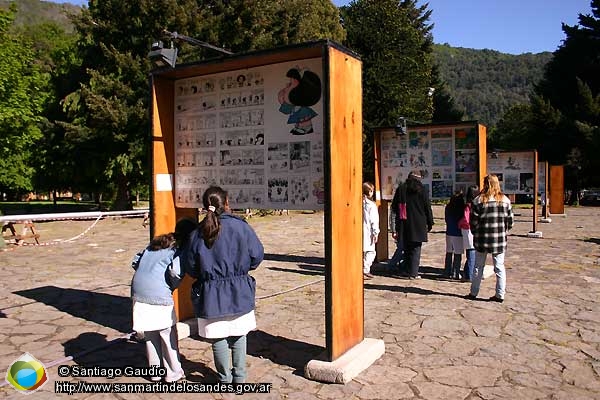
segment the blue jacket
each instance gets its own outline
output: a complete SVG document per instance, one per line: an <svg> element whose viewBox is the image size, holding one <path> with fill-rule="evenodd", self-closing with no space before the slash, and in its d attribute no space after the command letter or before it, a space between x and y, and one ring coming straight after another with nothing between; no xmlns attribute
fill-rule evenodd
<svg viewBox="0 0 600 400"><path fill-rule="evenodd" d="M461 237L462 235L461 229L459 227L459 221L464 216L463 212L457 213L451 209L447 204L445 208L446 235L450 236Z"/></svg>
<svg viewBox="0 0 600 400"><path fill-rule="evenodd" d="M185 251L185 270L191 276L197 279L192 286L192 301L196 316L206 319L243 315L249 312L255 308L255 279L247 273L257 268L264 258L264 248L253 229L242 219L227 213L222 213L219 218L221 226L219 235L210 249L206 247L199 229L192 233Z"/></svg>
<svg viewBox="0 0 600 400"><path fill-rule="evenodd" d="M138 253L133 259L132 266L136 271L133 278L131 286L131 295L134 300L143 303L157 305L174 305L172 291L179 285L182 275L180 265L180 259L174 248L164 249L153 251L147 248L142 252Z"/></svg>

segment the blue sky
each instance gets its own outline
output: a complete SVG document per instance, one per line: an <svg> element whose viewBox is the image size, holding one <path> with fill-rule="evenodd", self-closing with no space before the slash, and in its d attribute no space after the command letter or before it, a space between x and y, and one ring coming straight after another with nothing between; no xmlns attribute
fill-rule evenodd
<svg viewBox="0 0 600 400"><path fill-rule="evenodd" d="M433 10L430 22L434 23L433 35L435 43L447 43L452 46L480 49L487 48L510 54L534 53L557 50L565 36L561 28L562 22L572 25L578 24L578 14L591 14L590 0L418 0L418 4L429 3L429 9ZM332 0L338 6L350 4L350 0ZM68 2L75 4L87 4L87 0L68 0ZM67 2L67 0L51 0L58 3Z"/></svg>
<svg viewBox="0 0 600 400"><path fill-rule="evenodd" d="M430 22L434 23L433 34L435 43L443 44L447 43L452 46L479 49L487 48L510 54L535 53L546 51L555 51L566 37L561 28L562 22L572 25L578 24L578 14L591 14L591 0L418 0L419 5L427 3L432 11ZM346 5L351 1L333 0L337 6Z"/></svg>

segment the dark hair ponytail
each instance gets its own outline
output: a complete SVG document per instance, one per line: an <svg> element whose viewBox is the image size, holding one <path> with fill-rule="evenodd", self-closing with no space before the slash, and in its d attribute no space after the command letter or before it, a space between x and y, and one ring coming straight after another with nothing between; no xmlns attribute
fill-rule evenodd
<svg viewBox="0 0 600 400"><path fill-rule="evenodd" d="M205 191L203 195L203 203L204 207L207 211L207 213L200 225L200 230L206 246L210 249L219 235L221 224L220 226L219 217L225 210L225 206L227 198L227 192L220 187L216 186L212 186Z"/></svg>

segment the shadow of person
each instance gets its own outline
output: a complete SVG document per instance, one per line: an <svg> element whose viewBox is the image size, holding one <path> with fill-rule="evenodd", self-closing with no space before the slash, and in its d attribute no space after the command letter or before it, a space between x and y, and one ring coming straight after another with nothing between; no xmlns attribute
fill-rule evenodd
<svg viewBox="0 0 600 400"><path fill-rule="evenodd" d="M286 338L281 336L275 336L261 330L257 330L249 333L247 343L247 354L257 357L266 358L277 364L288 366L294 369L294 375L304 376L304 367L310 360L318 358L320 354L324 352L326 348L308 343Z"/></svg>
<svg viewBox="0 0 600 400"><path fill-rule="evenodd" d="M182 354L180 354L180 358L182 365L182 367L185 372L186 376L186 380L192 382L207 383L209 384L216 383L219 381L217 373L206 364L202 362L198 361L194 361L187 358Z"/></svg>
<svg viewBox="0 0 600 400"><path fill-rule="evenodd" d="M131 313L131 299L127 297L98 292L93 290L88 290L68 288L64 288L53 286L44 286L31 289L15 291L14 294L19 295L56 308L56 309L77 317L117 330L124 333L132 326Z"/></svg>
<svg viewBox="0 0 600 400"><path fill-rule="evenodd" d="M123 335L110 340L105 335L95 332L85 332L74 338L63 343L65 355L71 358L73 362L86 367L92 367L121 368L129 365L137 367L146 367L147 363L144 344L131 341L127 339L127 335Z"/></svg>
<svg viewBox="0 0 600 400"><path fill-rule="evenodd" d="M386 290L394 292L407 293L417 294L422 295L436 295L453 297L464 298L464 295L457 294L453 293L448 293L435 291L414 286L395 286L376 284L366 283L364 285L365 289L378 290Z"/></svg>

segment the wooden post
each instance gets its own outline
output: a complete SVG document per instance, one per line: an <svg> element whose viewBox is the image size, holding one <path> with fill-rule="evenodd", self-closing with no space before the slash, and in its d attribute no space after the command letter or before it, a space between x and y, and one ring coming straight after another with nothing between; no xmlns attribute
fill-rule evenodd
<svg viewBox="0 0 600 400"><path fill-rule="evenodd" d="M549 182L550 196L550 214L555 214L562 215L565 213L564 204L564 166L560 165L550 165Z"/></svg>
<svg viewBox="0 0 600 400"><path fill-rule="evenodd" d="M290 126L280 126L288 117L279 112L278 92L280 83L267 76L270 66L281 68L287 64L291 66L279 72L285 83L287 69L305 61L322 67L322 111L319 116L324 124L303 135L285 139L301 145L307 142L314 145L309 152L317 159L322 154L324 164L312 163L306 171L321 171L325 195L320 194L320 207L325 209L325 261L326 265L325 298L326 358L335 360L364 340L364 329L362 255L362 67L360 60L348 50L328 40L290 46L289 47L230 56L219 60L154 71L151 77L152 95L152 160L151 235L171 231L181 216L197 216L197 197L205 188L200 185L194 187L196 200L181 201L177 195L177 169L175 135L192 131L207 132L205 126L198 128L200 122L204 123L200 89L188 83L187 88L195 91L176 95L179 83L197 79L207 93L231 93L235 88L216 89L214 85L227 84L224 75L236 73L245 74L248 70L265 68L260 75L265 81L255 78L264 97L256 96L257 102L250 105L228 108L220 104L221 98L209 99L216 102L210 112L214 119L210 132L217 137L203 141L223 139L227 130L237 132L246 125L238 125L251 118L256 118L248 129L264 129L264 138L290 131ZM179 321L193 316L189 292L192 280L185 280L175 294L175 306ZM218 173L221 144L194 143L194 154L213 152L216 162L205 169ZM176 128L175 120L181 118L176 112L176 104L183 107L196 107L191 115L198 115L189 129ZM252 188L267 193L268 163L264 162L254 169L264 169L263 181ZM236 126L223 124L232 113L238 117ZM268 160L266 145L262 159ZM190 203L196 208L179 208ZM229 188L217 179L217 184ZM227 166L232 170L240 167Z"/></svg>

